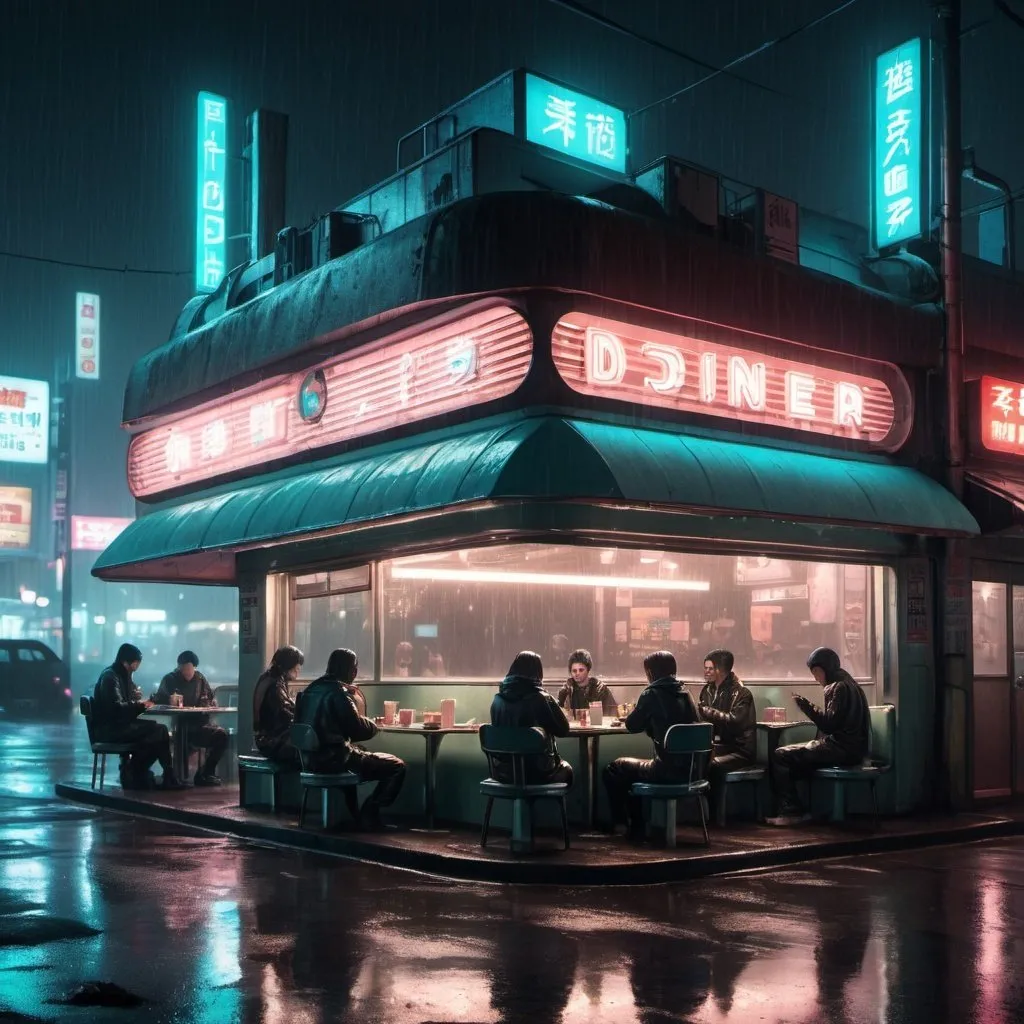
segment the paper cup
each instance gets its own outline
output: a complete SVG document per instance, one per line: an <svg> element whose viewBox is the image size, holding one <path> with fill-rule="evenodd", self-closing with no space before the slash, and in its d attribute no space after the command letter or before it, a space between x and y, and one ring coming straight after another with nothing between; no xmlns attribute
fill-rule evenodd
<svg viewBox="0 0 1024 1024"><path fill-rule="evenodd" d="M384 701L384 725L394 725L398 712L398 701Z"/></svg>

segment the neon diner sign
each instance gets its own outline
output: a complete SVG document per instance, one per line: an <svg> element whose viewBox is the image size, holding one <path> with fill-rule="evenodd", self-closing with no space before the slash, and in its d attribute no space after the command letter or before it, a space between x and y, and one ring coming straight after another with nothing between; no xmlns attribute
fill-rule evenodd
<svg viewBox="0 0 1024 1024"><path fill-rule="evenodd" d="M268 463L507 396L524 381L532 358L532 334L525 319L509 306L495 305L433 327L421 324L416 334L392 337L282 377L217 402L204 405L134 437L128 452L128 483L135 498L147 498L249 469L260 469Z"/></svg>
<svg viewBox="0 0 1024 1024"><path fill-rule="evenodd" d="M992 452L1005 454L1024 455L1024 384L984 375L981 379L981 440L983 447Z"/></svg>
<svg viewBox="0 0 1024 1024"><path fill-rule="evenodd" d="M641 328L587 314L573 313L562 317L552 332L552 351L556 368L567 385L578 393L665 409L769 425L864 442L873 447L892 447L895 428L909 421L909 393L897 370L882 363L870 364L903 386L906 410L898 424L892 387L881 379L673 333Z"/></svg>

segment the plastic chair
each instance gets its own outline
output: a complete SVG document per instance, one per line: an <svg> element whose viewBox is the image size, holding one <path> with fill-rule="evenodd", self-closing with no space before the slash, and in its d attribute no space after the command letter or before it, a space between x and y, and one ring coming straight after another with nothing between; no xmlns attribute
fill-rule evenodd
<svg viewBox="0 0 1024 1024"><path fill-rule="evenodd" d="M357 795L357 788L360 780L358 775L352 772L324 773L312 771L312 757L320 748L319 738L311 725L295 723L290 728L290 740L299 754L301 768L299 779L302 790L302 800L298 825L301 829L304 824L308 795L312 789L321 790L321 815L322 827L327 829L329 820L329 792L333 789L344 790L347 807L355 820L359 814Z"/></svg>
<svg viewBox="0 0 1024 1024"><path fill-rule="evenodd" d="M673 783L634 783L630 790L632 795L649 799L653 804L664 804L664 836L666 847L676 847L676 803L678 799L692 798L696 800L699 809L705 844L710 845L705 804L709 783L704 776L706 765L712 751L713 729L710 723L672 725L666 732L663 745L666 754L680 767L688 757L688 768L678 768L680 774L686 774L688 781Z"/></svg>
<svg viewBox="0 0 1024 1024"><path fill-rule="evenodd" d="M570 786L566 782L533 784L527 782L527 760L550 753L549 739L539 727L508 727L484 725L479 730L480 746L487 758L490 777L480 782L480 793L488 797L482 827L480 845L485 848L494 799L513 800L511 848L516 851L533 849L532 806L537 800L550 799L559 801L564 847L569 850L569 838L566 799ZM502 783L495 778L495 757L511 759L513 783Z"/></svg>
<svg viewBox="0 0 1024 1024"><path fill-rule="evenodd" d="M88 696L82 696L80 700L80 713L85 718L89 743L93 756L91 788L96 790L97 768L99 769L99 789L103 788L105 777L105 769L106 755L111 754L121 755L134 753L138 748L136 744L128 743L101 742L96 740L93 716L93 698Z"/></svg>

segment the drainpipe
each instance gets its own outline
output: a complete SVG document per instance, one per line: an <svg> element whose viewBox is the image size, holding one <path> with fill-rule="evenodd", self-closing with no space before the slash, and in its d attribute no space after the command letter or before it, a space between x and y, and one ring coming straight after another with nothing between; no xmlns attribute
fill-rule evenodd
<svg viewBox="0 0 1024 1024"><path fill-rule="evenodd" d="M1014 198L1008 183L999 177L976 166L973 148L966 148L964 152L963 172L966 177L1003 194L1005 253L1006 265L1011 272L1015 272L1015 221Z"/></svg>

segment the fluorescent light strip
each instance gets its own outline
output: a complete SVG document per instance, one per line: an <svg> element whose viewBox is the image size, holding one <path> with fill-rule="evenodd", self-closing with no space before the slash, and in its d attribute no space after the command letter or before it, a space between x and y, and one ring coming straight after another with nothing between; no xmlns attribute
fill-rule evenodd
<svg viewBox="0 0 1024 1024"><path fill-rule="evenodd" d="M709 591L710 585L708 581L688 580L663 580L644 578L614 577L505 571L471 570L393 566L391 573L393 579L401 579L437 581L512 583L590 587L613 587L625 589L672 591Z"/></svg>

